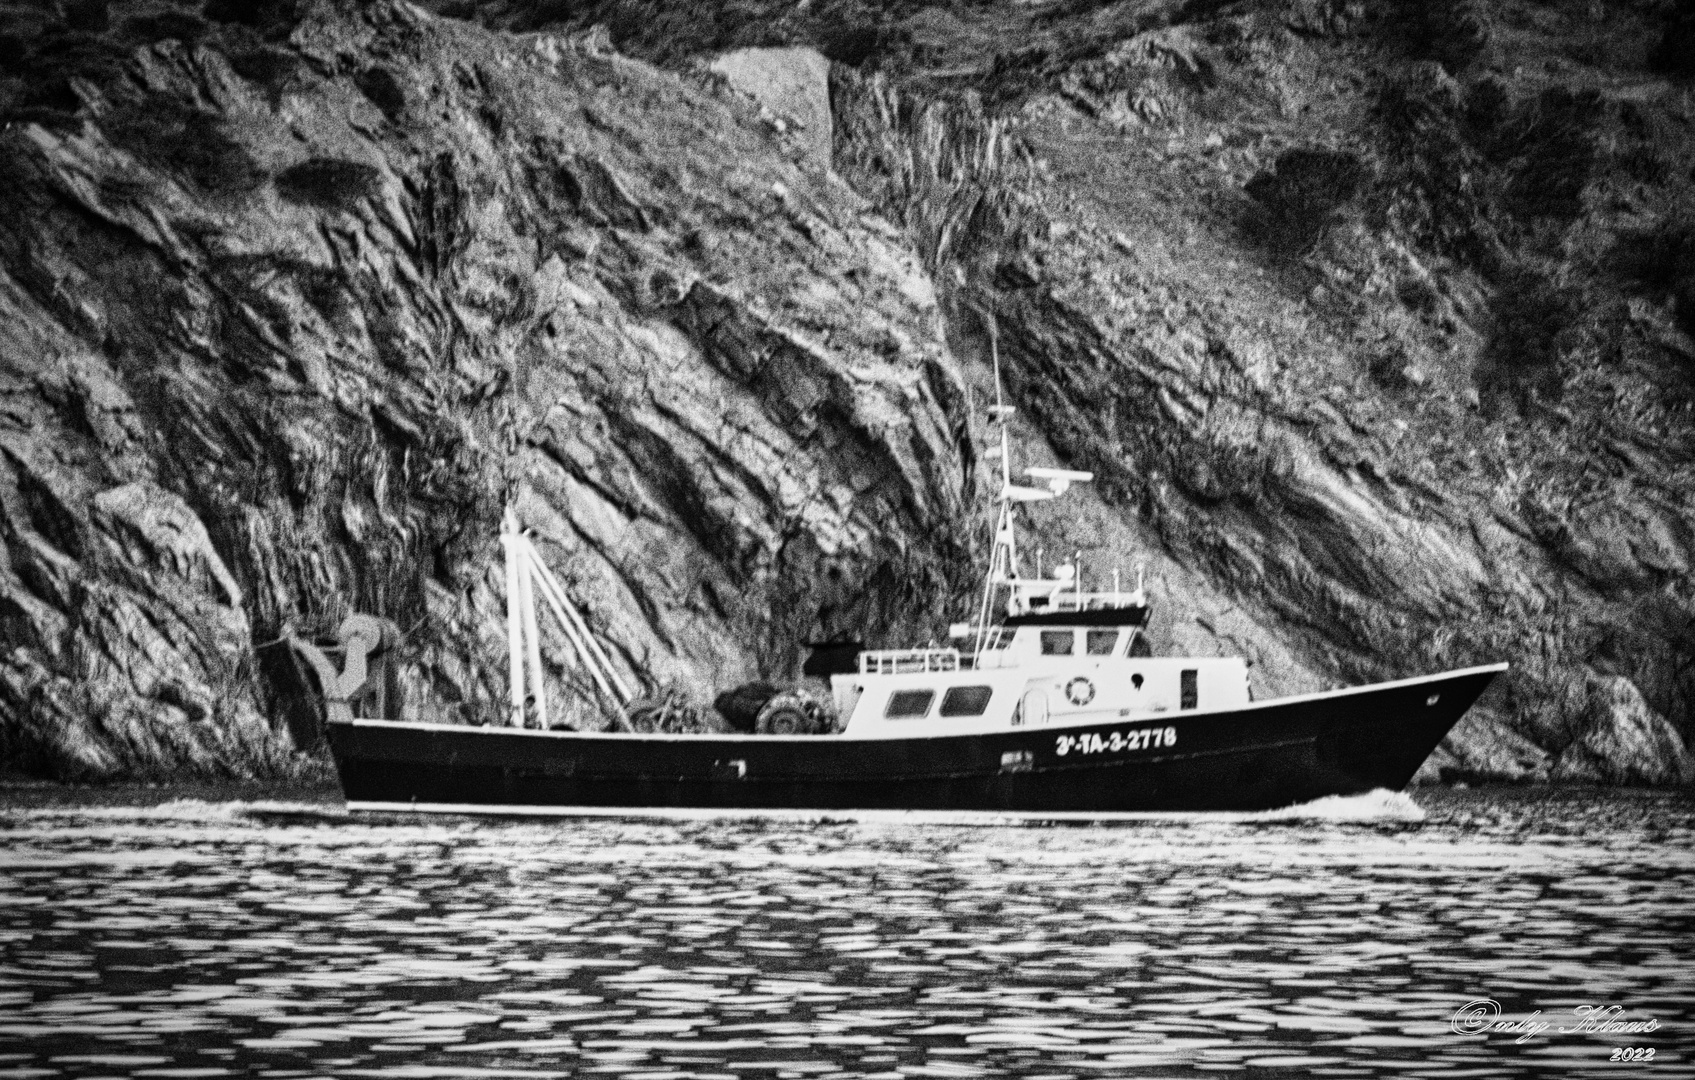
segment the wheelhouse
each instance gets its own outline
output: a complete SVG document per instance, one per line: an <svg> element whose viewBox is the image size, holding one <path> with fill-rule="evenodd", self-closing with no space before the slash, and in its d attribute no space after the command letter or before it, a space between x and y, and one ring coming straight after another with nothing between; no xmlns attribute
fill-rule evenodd
<svg viewBox="0 0 1695 1080"><path fill-rule="evenodd" d="M1130 655L1140 626L1053 625L1044 621L992 628L975 654L950 647L861 652L857 671L830 678L836 709L847 738L875 738L951 734L1040 725L1088 724L1111 718L1222 711L1247 705L1251 700L1245 662L1238 658L1170 658Z"/></svg>

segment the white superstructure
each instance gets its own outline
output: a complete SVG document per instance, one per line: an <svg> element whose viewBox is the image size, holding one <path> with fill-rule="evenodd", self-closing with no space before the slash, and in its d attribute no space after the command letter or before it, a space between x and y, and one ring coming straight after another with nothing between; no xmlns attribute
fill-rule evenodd
<svg viewBox="0 0 1695 1080"><path fill-rule="evenodd" d="M1214 712L1242 707L1250 702L1246 665L1240 658L1163 658L1088 653L1091 637L1126 634L1097 628L1018 627L1000 662L979 668L953 650L910 650L861 654L862 671L831 677L836 713L843 719L847 738L887 738L972 733L1029 725L1083 725L1117 717L1134 718L1199 711ZM892 667L881 662L886 655L910 656L926 652L933 655L931 663ZM1072 651L1064 654L1041 651L1063 637L1072 637Z"/></svg>
<svg viewBox="0 0 1695 1080"><path fill-rule="evenodd" d="M1014 410L1002 400L997 352L995 359L996 403L989 414L998 427L1000 486L992 553L976 620L950 628L959 647L865 651L858 655L858 671L831 676L833 702L845 737L870 739L969 733L1032 725L1085 725L1119 717L1132 718L1240 708L1250 702L1246 663L1238 658L1154 658L1142 638L1150 610L1139 570L1135 590L1122 592L1116 577L1112 591L1085 591L1078 564L1060 564L1047 576L1022 573L1017 525L1018 505L1057 498L1075 484L1091 482L1091 472L1035 467L1022 470L1025 483L1014 483L1008 425Z"/></svg>

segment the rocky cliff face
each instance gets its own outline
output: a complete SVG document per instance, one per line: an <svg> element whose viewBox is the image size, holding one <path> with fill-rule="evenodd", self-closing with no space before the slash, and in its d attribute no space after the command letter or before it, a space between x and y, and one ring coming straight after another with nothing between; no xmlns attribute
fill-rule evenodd
<svg viewBox="0 0 1695 1080"><path fill-rule="evenodd" d="M1515 667L1429 763L1426 777L1686 782L1695 694L1694 532L1695 272L1693 112L1674 40L1688 19L1653 7L1293 3L713 5L502 3L436 5L452 19L389 3L349 16L291 5L128 17L105 3L20 19L0 50L11 62L0 184L19 213L0 222L0 499L4 505L0 722L13 763L57 774L292 767L254 644L333 622L350 604L410 628L408 697L449 719L500 700L499 508L514 503L629 671L700 687L793 670L799 641L816 634L929 637L965 587L978 471L967 402L984 394L992 329L1019 408L1021 452L1099 473L1082 503L1036 515L1037 542L1098 574L1148 564L1162 650L1249 655L1262 694L1508 659ZM829 55L833 174L820 161L817 64L793 53L762 83L759 49L798 47ZM557 655L558 698L593 720Z"/></svg>
<svg viewBox="0 0 1695 1080"><path fill-rule="evenodd" d="M801 639L837 633L925 634L956 587L961 512L972 483L961 376L945 350L933 286L895 232L840 180L796 162L804 155L739 98L600 50L594 41L500 35L387 3L344 16L329 6L273 25L199 24L194 35L128 43L0 134L0 404L0 610L7 647L0 663L0 731L12 766L66 777L292 768L256 648L288 629L323 630L350 607L386 614L407 630L407 699L448 721L500 701L505 647L497 527L510 503L628 673L705 690L794 669ZM599 722L561 654L554 660L566 719Z"/></svg>
<svg viewBox="0 0 1695 1080"><path fill-rule="evenodd" d="M1679 6L1371 3L823 4L727 3L687 26L639 0L607 0L569 11L488 1L459 8L497 26L604 24L622 49L673 65L710 50L808 43L835 57L836 166L910 231L940 283L967 364L984 351L959 337L972 311L994 311L1029 430L1068 463L1100 472L1104 512L1079 529L1048 521L1049 546L1104 566L1111 542L1145 554L1160 581L1186 585L1160 625L1170 647L1255 655L1260 686L1282 691L1508 659L1515 668L1428 763L1426 778L1580 778L1653 783L1686 782L1695 694L1695 609L1691 584L1695 273L1692 111L1682 50L1690 18Z"/></svg>

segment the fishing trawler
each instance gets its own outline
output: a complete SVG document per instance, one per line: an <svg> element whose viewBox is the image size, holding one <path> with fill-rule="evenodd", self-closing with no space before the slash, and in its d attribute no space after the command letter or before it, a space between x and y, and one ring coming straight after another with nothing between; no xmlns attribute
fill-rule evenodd
<svg viewBox="0 0 1695 1080"><path fill-rule="evenodd" d="M1012 411L1001 399L996 378L1000 473L991 559L974 619L951 627L949 646L868 650L849 643L821 647L803 669L816 683L760 697L746 730L675 731L655 722L652 704L635 696L510 511L504 521L510 666L508 714L481 726L434 724L356 715L393 691L366 658L383 650L387 632L369 616L353 616L341 627L339 672L323 649L297 641L324 697L328 741L352 811L538 814L620 813L698 808L741 810L957 810L1093 817L1137 812L1275 809L1326 796L1400 789L1506 664L1496 664L1356 688L1255 701L1242 658L1153 656L1146 635L1151 607L1139 572L1135 589L1087 590L1075 562L1024 577L1018 534L1019 509L1093 480L1087 471L1031 467L1014 480L1008 427ZM543 604L617 716L621 730L587 731L549 728L537 613Z"/></svg>

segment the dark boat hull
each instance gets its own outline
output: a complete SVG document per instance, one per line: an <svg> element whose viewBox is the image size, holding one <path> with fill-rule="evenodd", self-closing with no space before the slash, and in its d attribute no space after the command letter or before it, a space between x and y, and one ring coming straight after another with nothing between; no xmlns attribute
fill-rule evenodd
<svg viewBox="0 0 1695 1080"><path fill-rule="evenodd" d="M1186 712L1122 718L1080 727L1034 726L980 734L877 740L834 737L591 734L357 720L330 724L330 742L350 808L526 813L588 809L874 809L1082 813L1275 809L1325 796L1401 788L1501 669L1497 666L1267 703L1219 713Z"/></svg>

